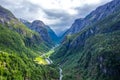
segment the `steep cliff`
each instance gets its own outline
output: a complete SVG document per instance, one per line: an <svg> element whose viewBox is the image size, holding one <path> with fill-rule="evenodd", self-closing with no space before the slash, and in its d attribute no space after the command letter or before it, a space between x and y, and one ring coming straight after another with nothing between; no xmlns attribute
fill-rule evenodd
<svg viewBox="0 0 120 80"><path fill-rule="evenodd" d="M38 32L44 41L48 43L46 44L53 45L57 45L55 44L59 43L59 39L55 33L49 26L45 25L42 21L38 20L36 20L31 23L23 19L20 19L20 21L32 30L35 30L33 31Z"/></svg>
<svg viewBox="0 0 120 80"><path fill-rule="evenodd" d="M97 18L95 23L90 22L90 25L88 25L84 26L81 30L76 33L71 33L66 36L62 44L57 48L55 52L51 58L56 62L54 63L61 65L63 69L63 72L64 76L63 80L119 80L120 72L119 73L120 69L119 67L120 65L120 60L119 62L120 56L120 33L120 7L118 7L120 2L119 0L115 0L107 4L102 7L97 8L96 10L101 9L99 8L106 9L106 5L107 6L109 10L114 12L106 13L107 16L101 19L99 19ZM84 19L80 19L80 21L78 20L74 21L79 23L74 23L74 31L76 27L80 27L80 26L85 23L81 21ZM115 9L115 7L111 8L112 3L113 4L118 5ZM99 11L98 10L99 13L97 14L101 15L105 12ZM87 23L89 24L89 22L86 22L87 25ZM88 19L88 21L90 21L89 18ZM98 12L97 11L93 11L96 12ZM93 14L93 13L94 12L90 13ZM72 31L72 28L71 29Z"/></svg>
<svg viewBox="0 0 120 80"><path fill-rule="evenodd" d="M120 1L118 0L113 0L113 1L106 4L97 8L97 9L93 11L88 15L84 18L83 19L79 19L75 20L75 21L71 27L68 31L67 34L72 34L80 32L82 29L88 26L90 26L103 19L109 16L110 15L115 13L115 12L120 10L119 8L120 6Z"/></svg>
<svg viewBox="0 0 120 80"><path fill-rule="evenodd" d="M58 79L57 74L58 74L55 67L51 66L39 65L36 63L35 63L34 59L49 50L49 46L47 46L43 40L41 38L38 33L33 31L28 28L17 19L9 10L5 9L4 8L0 6L0 80L39 80L37 79L44 80ZM54 75L50 74L52 73L56 75Z"/></svg>

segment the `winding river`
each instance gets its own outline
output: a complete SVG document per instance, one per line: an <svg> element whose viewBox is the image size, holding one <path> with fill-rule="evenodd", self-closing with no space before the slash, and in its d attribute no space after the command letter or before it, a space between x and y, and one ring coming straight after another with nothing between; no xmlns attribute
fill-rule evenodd
<svg viewBox="0 0 120 80"><path fill-rule="evenodd" d="M59 72L60 76L59 80L62 80L63 76L62 74L62 70L59 66Z"/></svg>
<svg viewBox="0 0 120 80"><path fill-rule="evenodd" d="M59 80L62 80L63 77L62 72L62 68L59 67L59 76L60 74ZM48 64L52 64L53 62L49 57L45 59L48 63Z"/></svg>

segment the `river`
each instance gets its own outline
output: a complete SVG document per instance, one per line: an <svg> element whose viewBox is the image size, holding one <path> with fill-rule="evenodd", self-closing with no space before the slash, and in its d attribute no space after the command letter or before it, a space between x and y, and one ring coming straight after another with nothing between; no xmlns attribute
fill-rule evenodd
<svg viewBox="0 0 120 80"><path fill-rule="evenodd" d="M62 70L59 66L59 72L60 76L59 80L62 80L63 76L62 74Z"/></svg>
<svg viewBox="0 0 120 80"><path fill-rule="evenodd" d="M59 76L60 74L59 80L62 80L63 76L62 72L62 68L59 67ZM49 57L45 59L48 63L48 64L52 64L53 62Z"/></svg>

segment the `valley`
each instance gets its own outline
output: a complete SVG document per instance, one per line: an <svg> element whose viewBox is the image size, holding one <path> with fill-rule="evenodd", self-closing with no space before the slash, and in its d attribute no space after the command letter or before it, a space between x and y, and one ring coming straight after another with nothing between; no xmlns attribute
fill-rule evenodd
<svg viewBox="0 0 120 80"><path fill-rule="evenodd" d="M70 15L69 15L63 11L56 15L56 10L53 10L53 13L48 12L42 9L44 11L50 15L49 19L54 19L55 23L61 26L58 30L55 26L56 25L51 23L53 27L50 26L46 24L48 22L43 22L42 20L35 20L31 21L20 18L18 18L9 10L1 6L0 7L0 80L119 80L120 78L120 0L111 0L111 1L99 7L92 11L86 16L83 18L77 15L78 19L74 20L74 22L71 26L70 28L65 31L61 28L66 28L62 25L65 25L66 21L61 25L56 19L55 16L60 17L60 20L64 19L64 16L61 17L63 13L68 15L65 17L69 17ZM58 35L54 32L53 28L59 31L64 31ZM47 15L43 17L48 17L48 15ZM71 20L72 18L73 14L72 13ZM68 21L68 23L72 23L70 22ZM49 20L47 21L50 22Z"/></svg>
<svg viewBox="0 0 120 80"><path fill-rule="evenodd" d="M51 50L46 53L45 53L42 55L36 58L34 61L38 63L36 64L49 65L54 64L52 60L49 58L51 54L52 55L54 53L54 49L57 47L53 47ZM55 65L58 66L59 70L59 80L62 80L63 77L62 70L59 65Z"/></svg>

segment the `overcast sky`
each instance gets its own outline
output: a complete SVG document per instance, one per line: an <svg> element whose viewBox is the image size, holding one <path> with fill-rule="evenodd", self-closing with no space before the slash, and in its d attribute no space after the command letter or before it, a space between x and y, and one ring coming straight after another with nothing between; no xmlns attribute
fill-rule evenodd
<svg viewBox="0 0 120 80"><path fill-rule="evenodd" d="M34 20L41 20L46 24L48 25L58 34L63 31L69 28L74 21L74 20L78 18L82 18L86 16L88 14L93 10L97 8L97 7L102 5L106 3L112 1L110 0L0 0L0 5L1 5L6 8L10 10L17 18L22 18L24 19L32 22Z"/></svg>

